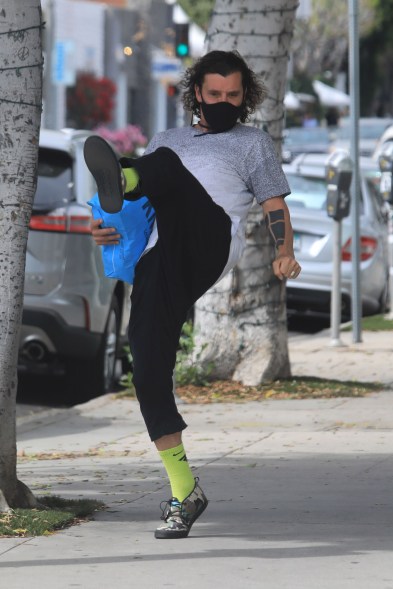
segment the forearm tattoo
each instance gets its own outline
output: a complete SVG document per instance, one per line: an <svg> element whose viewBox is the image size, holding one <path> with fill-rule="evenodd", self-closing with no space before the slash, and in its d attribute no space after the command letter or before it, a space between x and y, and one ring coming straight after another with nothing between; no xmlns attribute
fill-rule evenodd
<svg viewBox="0 0 393 589"><path fill-rule="evenodd" d="M266 213L265 220L266 226L275 244L276 249L277 248L285 243L285 221L284 212L282 209L271 211Z"/></svg>

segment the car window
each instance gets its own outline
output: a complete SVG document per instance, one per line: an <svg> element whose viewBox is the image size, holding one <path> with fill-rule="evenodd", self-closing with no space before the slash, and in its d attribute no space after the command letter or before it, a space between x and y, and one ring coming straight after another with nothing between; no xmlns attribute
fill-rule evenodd
<svg viewBox="0 0 393 589"><path fill-rule="evenodd" d="M285 131L284 136L284 140L285 144L290 145L298 143L306 143L310 142L317 143L329 143L329 133L327 129L322 127L320 128L290 128Z"/></svg>
<svg viewBox="0 0 393 589"><path fill-rule="evenodd" d="M378 139L383 133L386 130L387 124L382 118L380 123L378 122L371 124L359 124L359 139ZM350 139L351 128L350 125L344 125L343 127L339 127L336 131L336 137L339 139Z"/></svg>
<svg viewBox="0 0 393 589"><path fill-rule="evenodd" d="M291 189L291 194L286 197L287 204L291 207L300 207L313 210L326 210L327 190L327 186L325 180L321 178L309 176L304 176L296 174L286 173L287 180ZM360 190L360 212L363 212L363 197L362 190ZM369 180L375 184L375 180L370 177Z"/></svg>
<svg viewBox="0 0 393 589"><path fill-rule="evenodd" d="M320 210L326 207L327 190L325 180L320 178L310 177L287 173L286 175L292 193L285 198L289 206L300 207L309 209Z"/></svg>
<svg viewBox="0 0 393 589"><path fill-rule="evenodd" d="M72 166L72 159L68 153L59 150L44 148L39 149L38 169L37 188L33 204L33 211L38 212L48 211L65 205L74 199L72 188L73 187Z"/></svg>

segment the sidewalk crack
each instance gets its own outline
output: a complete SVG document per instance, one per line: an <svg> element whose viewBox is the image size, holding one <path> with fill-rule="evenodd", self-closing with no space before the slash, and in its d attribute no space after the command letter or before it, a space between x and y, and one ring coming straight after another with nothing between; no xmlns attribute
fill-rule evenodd
<svg viewBox="0 0 393 589"><path fill-rule="evenodd" d="M34 538L30 537L22 541L18 542L19 543L7 549L0 553L0 558L9 552L13 550L26 543L27 543L33 539ZM4 537L3 539L5 539Z"/></svg>
<svg viewBox="0 0 393 589"><path fill-rule="evenodd" d="M235 453L239 451L250 447L258 443L271 437L275 432L271 432L269 433L264 435L256 440L254 440L236 448L234 448L218 457L212 459L204 463L206 465L211 464Z"/></svg>

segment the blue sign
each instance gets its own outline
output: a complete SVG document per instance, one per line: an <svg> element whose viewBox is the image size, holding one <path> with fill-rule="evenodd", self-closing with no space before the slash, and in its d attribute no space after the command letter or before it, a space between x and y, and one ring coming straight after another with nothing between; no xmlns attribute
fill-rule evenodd
<svg viewBox="0 0 393 589"><path fill-rule="evenodd" d="M157 74L162 73L177 73L181 70L178 64L169 62L153 62L152 65L152 72Z"/></svg>
<svg viewBox="0 0 393 589"><path fill-rule="evenodd" d="M69 40L64 41L56 41L52 56L52 80L54 84L70 86L75 85L75 67L73 66L74 42Z"/></svg>

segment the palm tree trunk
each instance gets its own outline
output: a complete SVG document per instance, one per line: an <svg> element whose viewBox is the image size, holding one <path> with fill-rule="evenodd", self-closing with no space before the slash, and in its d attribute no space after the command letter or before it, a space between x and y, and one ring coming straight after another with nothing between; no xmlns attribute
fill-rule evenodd
<svg viewBox="0 0 393 589"><path fill-rule="evenodd" d="M240 264L227 276L198 301L195 308L195 328L199 359L202 363L214 365L213 376L217 378L230 378L249 385L255 385L272 380L291 376L287 342L285 284L274 277L271 265L274 255L273 247L265 229L260 205L253 205L247 224L247 246ZM283 108L290 43L293 31L297 0L216 0L207 38L208 49L237 50L267 86L268 96L251 123L266 130L275 142L277 153L280 154L282 129L284 114Z"/></svg>
<svg viewBox="0 0 393 589"><path fill-rule="evenodd" d="M42 55L41 32L42 26L40 0L3 0L2 5L0 27L0 52L2 68L0 72L1 88L0 128L1 168L0 199L0 511L6 511L14 507L25 507L35 504L34 497L27 487L17 479L16 466L16 417L17 365L20 325L22 316L25 258L29 223L33 199L35 193L42 92Z"/></svg>

